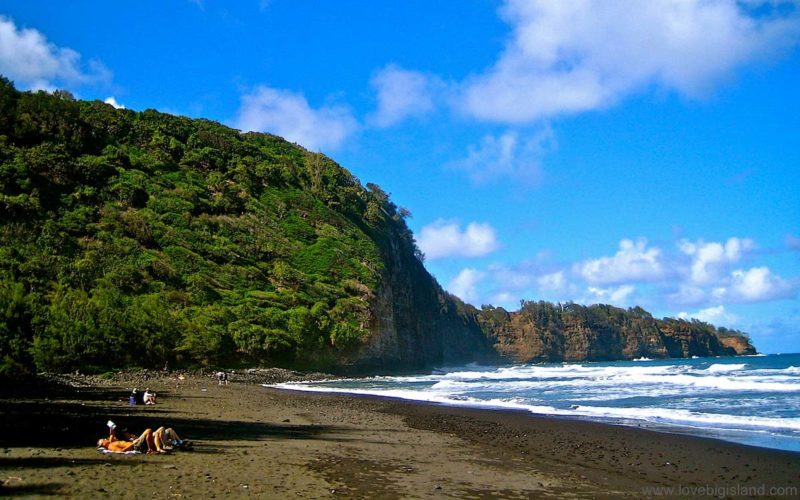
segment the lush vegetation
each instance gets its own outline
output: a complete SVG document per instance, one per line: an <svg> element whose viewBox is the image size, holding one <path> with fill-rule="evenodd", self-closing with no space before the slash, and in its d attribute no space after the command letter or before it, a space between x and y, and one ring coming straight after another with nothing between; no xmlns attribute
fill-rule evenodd
<svg viewBox="0 0 800 500"><path fill-rule="evenodd" d="M69 93L18 92L7 79L0 80L0 373L23 370L92 370L131 365L160 367L167 363L217 364L246 361L288 365L326 366L368 334L369 305L384 270L383 249L397 237L415 249L404 219L409 213L393 205L379 186L360 184L351 174L328 158L267 134L243 133L206 120L193 120L152 111L136 112L73 99Z"/></svg>

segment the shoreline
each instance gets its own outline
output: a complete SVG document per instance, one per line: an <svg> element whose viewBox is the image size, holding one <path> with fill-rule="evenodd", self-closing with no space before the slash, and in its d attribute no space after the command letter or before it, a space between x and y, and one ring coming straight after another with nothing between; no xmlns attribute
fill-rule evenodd
<svg viewBox="0 0 800 500"><path fill-rule="evenodd" d="M263 388L291 392L325 394L348 396L358 398L373 399L388 402L403 402L413 405L427 405L435 407L484 411L489 412L506 412L546 420L553 420L567 422L581 422L605 426L618 427L674 436L682 436L692 439L707 440L723 444L727 444L762 450L786 453L796 455L800 458L800 450L765 446L726 439L712 435L704 435L699 432L692 432L690 427L677 424L659 424L644 420L631 419L631 422L638 422L634 425L616 421L610 416L606 421L588 416L560 414L536 413L524 407L514 408L514 407L486 405L443 401L421 400L396 396L340 391L331 391L308 389L298 389L287 387L280 387L276 385L262 384ZM702 432L708 429L696 427Z"/></svg>
<svg viewBox="0 0 800 500"><path fill-rule="evenodd" d="M543 417L526 411L477 409L372 396L319 393L262 387L258 382L219 385L210 376L164 376L146 381L159 395L159 405L130 407L121 399L131 388L116 382L69 388L44 396L21 395L0 399L0 493L5 495L130 496L179 497L275 497L289 495L311 498L349 497L414 498L524 498L545 496L586 498L682 496L704 496L698 488L707 488L708 496L758 496L761 487L768 496L796 496L800 485L800 453L748 446L714 439L559 417ZM91 446L109 418L138 432L144 428L167 424L195 443L195 451L158 456L103 456Z"/></svg>
<svg viewBox="0 0 800 500"><path fill-rule="evenodd" d="M509 403L502 404L481 400L463 401L441 397L425 399L400 394L384 393L377 391L371 392L367 389L350 389L334 387L316 387L302 384L313 381L299 380L261 385L267 388L308 393L344 395L400 401L419 404L439 405L456 409L464 408L492 411L503 411L520 412L532 416L550 419L562 419L570 421L589 422L605 425L647 430L658 433L716 440L722 442L757 448L800 454L800 443L793 442L794 446L790 447L777 444L771 447L768 443L781 441L781 436L772 434L767 431L760 431L756 428L748 429L734 429L722 427L691 425L691 421L675 422L667 420L660 422L634 416L626 417L572 413L567 410L560 410L553 408L554 412L536 411L529 406L523 404ZM735 440L737 433L745 438ZM312 382L326 382L323 378Z"/></svg>

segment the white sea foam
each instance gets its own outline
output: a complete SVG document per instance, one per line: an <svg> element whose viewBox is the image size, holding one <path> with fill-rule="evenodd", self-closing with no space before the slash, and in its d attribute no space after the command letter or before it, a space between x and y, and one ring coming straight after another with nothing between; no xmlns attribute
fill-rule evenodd
<svg viewBox="0 0 800 500"><path fill-rule="evenodd" d="M696 412L679 409L651 408L619 408L607 407L579 406L573 410L576 415L607 417L640 420L663 423L681 424L685 425L700 424L705 427L736 429L767 429L800 431L800 418L777 418Z"/></svg>
<svg viewBox="0 0 800 500"><path fill-rule="evenodd" d="M495 367L472 365L438 370L421 376L392 376L318 382L280 384L274 387L298 390L374 395L463 406L519 409L541 414L616 421L620 423L644 422L724 433L728 430L743 433L770 433L800 444L800 363L796 358L773 358L734 363L734 359L706 360L658 360L647 362L537 364Z"/></svg>
<svg viewBox="0 0 800 500"><path fill-rule="evenodd" d="M508 399L500 399L484 400L468 397L450 397L439 394L411 390L393 389L380 390L376 389L335 388L291 382L271 385L263 383L263 387L268 387L309 392L341 393L348 394L366 395L386 397L409 400L439 403L458 406L504 408L528 410L533 407Z"/></svg>
<svg viewBox="0 0 800 500"><path fill-rule="evenodd" d="M522 402L516 398L482 400L470 397L449 397L445 395L410 390L392 389L385 390L323 387L296 383L284 383L264 386L277 388L311 392L343 393L378 396L459 406L525 410L535 414L582 417L595 417L631 421L643 421L655 423L692 426L736 430L788 430L800 432L800 418L777 418L696 412L682 409L650 408L625 408L579 405L566 410L546 405L533 405Z"/></svg>
<svg viewBox="0 0 800 500"><path fill-rule="evenodd" d="M333 385L339 385L343 382L360 385L362 389L387 389L391 386L406 386L411 384L443 394L463 394L477 391L486 392L516 393L543 390L578 390L582 392L601 391L629 395L638 392L643 395L652 396L672 394L677 390L708 390L737 392L748 391L777 392L800 392L800 378L791 375L800 374L800 369L796 367L779 370L746 370L747 364L731 364L715 363L706 368L681 365L611 366L594 365L588 366L579 364L558 366L524 365L516 367L502 367L492 372L484 370L456 371L452 373L397 377L377 377L370 379L352 379L338 382Z"/></svg>
<svg viewBox="0 0 800 500"><path fill-rule="evenodd" d="M715 363L708 367L705 371L712 373L724 373L741 370L745 368L746 364L719 364Z"/></svg>

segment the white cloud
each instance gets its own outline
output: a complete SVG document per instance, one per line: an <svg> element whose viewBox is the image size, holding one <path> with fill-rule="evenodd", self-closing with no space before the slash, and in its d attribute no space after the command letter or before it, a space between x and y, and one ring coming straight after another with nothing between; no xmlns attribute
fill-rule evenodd
<svg viewBox="0 0 800 500"><path fill-rule="evenodd" d="M19 29L12 19L0 16L0 73L12 80L21 88L51 90L58 86L70 86L110 82L111 72L96 60L83 64L79 53L73 49L59 47L49 42L45 36L37 30L28 28Z"/></svg>
<svg viewBox="0 0 800 500"><path fill-rule="evenodd" d="M552 130L549 126L543 128L531 136L523 137L516 131L507 131L500 136L488 135L484 136L479 145L469 145L467 157L453 162L449 166L453 168L465 171L475 184L484 184L502 177L509 177L526 184L532 184L537 182L541 176L541 158L546 152L555 148L556 144Z"/></svg>
<svg viewBox="0 0 800 500"><path fill-rule="evenodd" d="M642 238L635 241L624 239L620 241L618 251L614 256L588 260L574 265L574 271L590 284L611 284L634 281L653 281L663 278L666 273L661 260L661 250L656 247L647 248L647 240Z"/></svg>
<svg viewBox="0 0 800 500"><path fill-rule="evenodd" d="M754 61L770 58L798 42L800 23L796 6L790 2L782 2L782 8L773 8L765 1L766 13L753 13L754 9L734 0L660 0L578 1L556 2L548 0L506 0L500 15L512 26L512 35L492 69L465 82L461 106L470 115L486 120L522 124L549 117L605 108L631 94L654 86L676 91L691 98L704 96L738 68Z"/></svg>
<svg viewBox="0 0 800 500"><path fill-rule="evenodd" d="M473 222L469 223L463 231L458 223L440 220L423 227L417 239L418 245L428 259L433 260L448 257L481 257L493 252L500 247L494 228L490 224Z"/></svg>
<svg viewBox="0 0 800 500"><path fill-rule="evenodd" d="M715 324L738 323L738 319L725 309L732 304L764 302L796 298L800 289L800 277L785 278L775 274L766 266L730 270L731 263L756 256L747 253L756 246L753 241L745 238L730 238L724 242L680 241L670 251L648 246L645 238L635 240L625 239L620 242L618 251L613 255L571 263L556 263L551 258L527 260L511 265L493 263L482 269L467 269L450 283L450 290L474 303L480 298L492 304L514 308L520 299L530 300L571 301L585 304L604 303L624 307L637 305L662 311L681 311L679 317L700 319ZM442 232L441 241L450 241L443 246L457 248L459 236L465 234L457 224ZM693 266L699 259L705 266ZM440 228L451 224L439 221ZM702 284L696 279L702 274ZM480 281L481 294L477 293Z"/></svg>
<svg viewBox="0 0 800 500"><path fill-rule="evenodd" d="M104 101L104 103L108 104L117 109L125 109L125 106L119 103L113 96L108 96Z"/></svg>
<svg viewBox="0 0 800 500"><path fill-rule="evenodd" d="M349 109L342 106L325 106L313 109L302 94L258 85L251 93L243 95L234 126L246 131L269 132L283 137L290 141L295 142L310 150L337 148L357 129L357 123Z"/></svg>
<svg viewBox="0 0 800 500"><path fill-rule="evenodd" d="M541 291L548 292L559 292L565 290L567 286L567 281L563 271L553 272L542 276L537 279L537 283Z"/></svg>
<svg viewBox="0 0 800 500"><path fill-rule="evenodd" d="M666 295L670 303L682 305L698 305L710 303L748 303L793 298L797 295L798 285L797 280L788 280L774 274L765 266L745 270L737 269L724 276L719 276L704 285L697 285L692 277L687 277L689 283L681 283L676 291Z"/></svg>
<svg viewBox="0 0 800 500"><path fill-rule="evenodd" d="M485 273L471 268L464 268L448 285L448 290L453 294L460 298L465 302L475 304L479 299L478 285L485 275Z"/></svg>
<svg viewBox="0 0 800 500"><path fill-rule="evenodd" d="M679 318L686 319L694 318L704 322L710 323L715 325L726 324L730 325L737 322L739 318L734 314L727 312L724 305L712 306L714 307L705 308L693 313L681 312L678 315Z"/></svg>
<svg viewBox="0 0 800 500"><path fill-rule="evenodd" d="M378 107L375 113L369 117L369 123L382 128L391 126L409 118L422 116L430 112L435 108L433 96L435 90L442 85L435 77L431 77L419 72L402 69L396 65L388 65L376 73L370 82L373 88L377 91Z"/></svg>
<svg viewBox="0 0 800 500"><path fill-rule="evenodd" d="M513 308L516 305L518 305L519 301L518 297L510 292L504 291L496 293L491 299L490 304L497 307L503 307L509 309Z"/></svg>
<svg viewBox="0 0 800 500"><path fill-rule="evenodd" d="M720 275L726 266L738 262L744 255L755 247L754 242L750 239L731 237L725 243L713 242L706 243L702 241L694 243L684 240L678 243L680 251L692 258L690 273L690 278L693 283L700 284L708 284L719 280Z"/></svg>
<svg viewBox="0 0 800 500"><path fill-rule="evenodd" d="M716 294L728 297L735 301L744 302L753 302L786 298L793 298L797 293L797 286L772 273L767 267L757 267L747 270L737 270L732 273L730 287Z"/></svg>
<svg viewBox="0 0 800 500"><path fill-rule="evenodd" d="M629 299L635 290L635 286L629 284L616 287L603 288L597 287L588 287L587 291L589 295L580 302L593 303L605 303L620 306L624 306L629 305Z"/></svg>

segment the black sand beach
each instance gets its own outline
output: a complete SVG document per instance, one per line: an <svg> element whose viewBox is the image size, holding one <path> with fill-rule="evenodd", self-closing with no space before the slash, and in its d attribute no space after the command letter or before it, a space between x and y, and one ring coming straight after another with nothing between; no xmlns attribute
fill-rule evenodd
<svg viewBox="0 0 800 500"><path fill-rule="evenodd" d="M524 412L466 409L377 398L299 392L262 388L254 378L220 387L211 376L160 376L139 380L84 380L81 387L44 385L40 387L5 389L0 405L0 476L2 496L139 497L176 498L253 497L450 498L522 498L797 497L800 486L800 454L743 446L720 441L582 421L537 417ZM138 432L147 427L170 426L195 443L195 451L153 456L101 455L93 446L109 418ZM147 385L159 393L159 405L129 407L124 398L133 386Z"/></svg>

